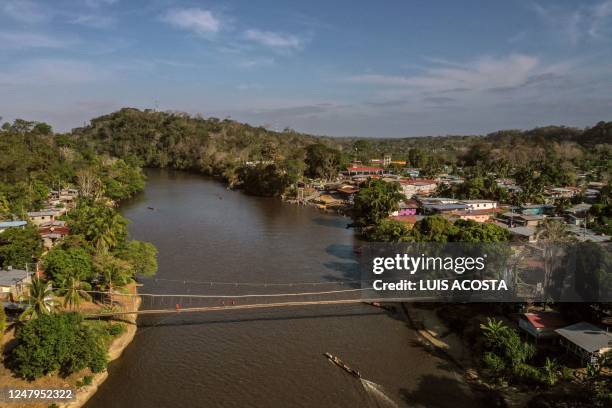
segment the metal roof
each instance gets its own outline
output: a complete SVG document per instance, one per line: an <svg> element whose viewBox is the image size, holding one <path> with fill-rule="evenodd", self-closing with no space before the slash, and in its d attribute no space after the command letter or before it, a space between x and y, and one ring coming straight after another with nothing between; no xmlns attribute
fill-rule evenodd
<svg viewBox="0 0 612 408"><path fill-rule="evenodd" d="M612 348L612 334L605 331L594 325L587 322L581 322L555 330L556 333L570 341L589 353L597 352L606 348Z"/></svg>
<svg viewBox="0 0 612 408"><path fill-rule="evenodd" d="M27 222L25 221L0 221L0 228L4 228L19 227L27 225Z"/></svg>
<svg viewBox="0 0 612 408"><path fill-rule="evenodd" d="M10 270L0 270L0 286L12 286L22 281L30 274L24 270L14 269Z"/></svg>

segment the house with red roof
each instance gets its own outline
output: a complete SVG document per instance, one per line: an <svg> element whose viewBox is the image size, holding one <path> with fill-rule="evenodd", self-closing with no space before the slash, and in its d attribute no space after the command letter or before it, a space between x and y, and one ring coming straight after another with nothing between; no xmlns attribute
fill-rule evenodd
<svg viewBox="0 0 612 408"><path fill-rule="evenodd" d="M538 311L540 312L524 313L519 322L519 327L528 334L536 339L536 340L556 337L555 330L565 326L567 324L558 312L548 312Z"/></svg>

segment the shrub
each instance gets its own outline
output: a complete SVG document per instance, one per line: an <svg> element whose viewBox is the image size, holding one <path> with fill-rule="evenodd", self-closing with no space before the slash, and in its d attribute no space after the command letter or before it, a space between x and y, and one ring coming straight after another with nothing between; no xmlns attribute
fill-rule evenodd
<svg viewBox="0 0 612 408"><path fill-rule="evenodd" d="M501 374L506 368L504 361L501 357L491 352L485 352L483 358L483 362L486 367L487 368L492 371L493 374Z"/></svg>
<svg viewBox="0 0 612 408"><path fill-rule="evenodd" d="M56 371L65 376L88 367L94 372L101 372L106 366L107 362L106 351L101 340L90 330L82 324L82 317L77 313L61 313L63 314L44 315L28 321L16 334L17 345L11 352L10 358L14 372L24 379L32 380Z"/></svg>
<svg viewBox="0 0 612 408"><path fill-rule="evenodd" d="M539 385L545 382L541 371L537 368L525 363L521 363L516 365L512 368L512 373L514 377L515 382L520 382L529 385Z"/></svg>
<svg viewBox="0 0 612 408"><path fill-rule="evenodd" d="M0 304L0 340L2 337L2 335L7 326L7 318L3 305Z"/></svg>
<svg viewBox="0 0 612 408"><path fill-rule="evenodd" d="M108 333L112 336L115 337L119 335L120 335L126 331L126 329L125 325L120 323L115 323L117 324L111 324L108 329Z"/></svg>

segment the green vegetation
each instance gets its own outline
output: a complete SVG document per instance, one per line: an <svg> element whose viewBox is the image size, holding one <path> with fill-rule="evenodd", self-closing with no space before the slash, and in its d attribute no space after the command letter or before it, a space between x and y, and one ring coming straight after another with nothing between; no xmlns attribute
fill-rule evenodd
<svg viewBox="0 0 612 408"><path fill-rule="evenodd" d="M63 313L61 314L42 315L35 319L30 320L16 333L17 346L11 351L10 358L17 374L23 378L32 380L51 373L58 372L64 377L87 367L94 373L102 371L106 366L107 360L105 344L101 338L84 324L81 316L76 313Z"/></svg>
<svg viewBox="0 0 612 408"><path fill-rule="evenodd" d="M6 313L3 306L1 307L0 308L0 338L1 338L7 326L7 318ZM2 351L0 348L0 352Z"/></svg>
<svg viewBox="0 0 612 408"><path fill-rule="evenodd" d="M55 247L44 257L43 266L47 277L58 285L63 287L66 280L70 278L76 278L80 280L91 280L93 277L93 268L92 257L85 249L78 247L64 249L60 247Z"/></svg>
<svg viewBox="0 0 612 408"><path fill-rule="evenodd" d="M305 176L326 180L332 180L338 175L342 161L342 156L340 151L329 147L322 143L310 144L306 149L306 156L305 160L306 168Z"/></svg>
<svg viewBox="0 0 612 408"><path fill-rule="evenodd" d="M353 213L353 219L356 226L363 228L379 224L380 222L388 217L390 212L399 209L399 202L405 197L400 192L400 187L398 183L389 183L382 180L372 179L368 179L361 187L354 200Z"/></svg>
<svg viewBox="0 0 612 408"><path fill-rule="evenodd" d="M23 313L21 317L22 320L33 319L50 314L56 311L58 304L54 297L54 295L51 282L47 282L38 277L33 277L32 282L29 286L27 299L24 299L28 305L27 309Z"/></svg>
<svg viewBox="0 0 612 408"><path fill-rule="evenodd" d="M9 266L25 269L27 264L33 264L40 256L42 252L42 243L37 229L29 225L26 229L8 229L0 234L0 266L5 268Z"/></svg>

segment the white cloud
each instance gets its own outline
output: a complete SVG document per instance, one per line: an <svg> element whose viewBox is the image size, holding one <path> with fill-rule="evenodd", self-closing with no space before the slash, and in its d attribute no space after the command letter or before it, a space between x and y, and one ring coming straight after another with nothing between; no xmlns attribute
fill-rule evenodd
<svg viewBox="0 0 612 408"><path fill-rule="evenodd" d="M194 32L200 35L213 34L219 32L222 26L222 23L220 19L214 15L211 11L198 8L188 8L184 9L176 9L166 12L162 19L164 21L176 27Z"/></svg>
<svg viewBox="0 0 612 408"><path fill-rule="evenodd" d="M267 31L263 31L255 29L250 29L245 32L245 36L247 39L265 46L277 49L286 50L297 50L302 48L303 44L303 40L294 35L276 32Z"/></svg>
<svg viewBox="0 0 612 408"><path fill-rule="evenodd" d="M588 40L605 38L609 37L611 33L609 23L612 16L612 0L605 0L593 5L589 5L579 4L572 7L568 7L557 5L550 5L544 6L538 3L533 3L533 9L548 28L555 33L568 41L572 46Z"/></svg>
<svg viewBox="0 0 612 408"><path fill-rule="evenodd" d="M51 11L39 4L29 0L5 0L1 10L15 20L27 23L37 23L48 20L52 17Z"/></svg>
<svg viewBox="0 0 612 408"><path fill-rule="evenodd" d="M90 7L92 8L96 8L104 6L106 6L114 4L118 2L118 0L85 0L85 4Z"/></svg>
<svg viewBox="0 0 612 408"><path fill-rule="evenodd" d="M112 76L109 69L104 69L88 62L66 59L35 59L6 68L0 72L0 86L49 86L60 85L79 84L108 79Z"/></svg>
<svg viewBox="0 0 612 408"><path fill-rule="evenodd" d="M107 28L112 27L116 23L116 19L110 16L100 15L86 14L88 15L80 15L71 20L70 23L94 28Z"/></svg>
<svg viewBox="0 0 612 408"><path fill-rule="evenodd" d="M398 87L423 92L481 91L520 87L545 74L559 74L564 66L543 66L537 57L517 54L513 54L504 58L496 59L485 57L468 63L465 67L458 66L435 66L427 69L424 73L410 76L393 76L377 74L358 75L349 78L350 82L388 87Z"/></svg>
<svg viewBox="0 0 612 408"><path fill-rule="evenodd" d="M12 31L0 31L0 49L14 49L37 48L63 48L68 46L73 43L73 41L62 39L44 34Z"/></svg>
<svg viewBox="0 0 612 408"><path fill-rule="evenodd" d="M275 64L275 60L272 58L253 58L251 59L243 60L238 63L238 66L242 68L252 68L266 66L270 66Z"/></svg>

